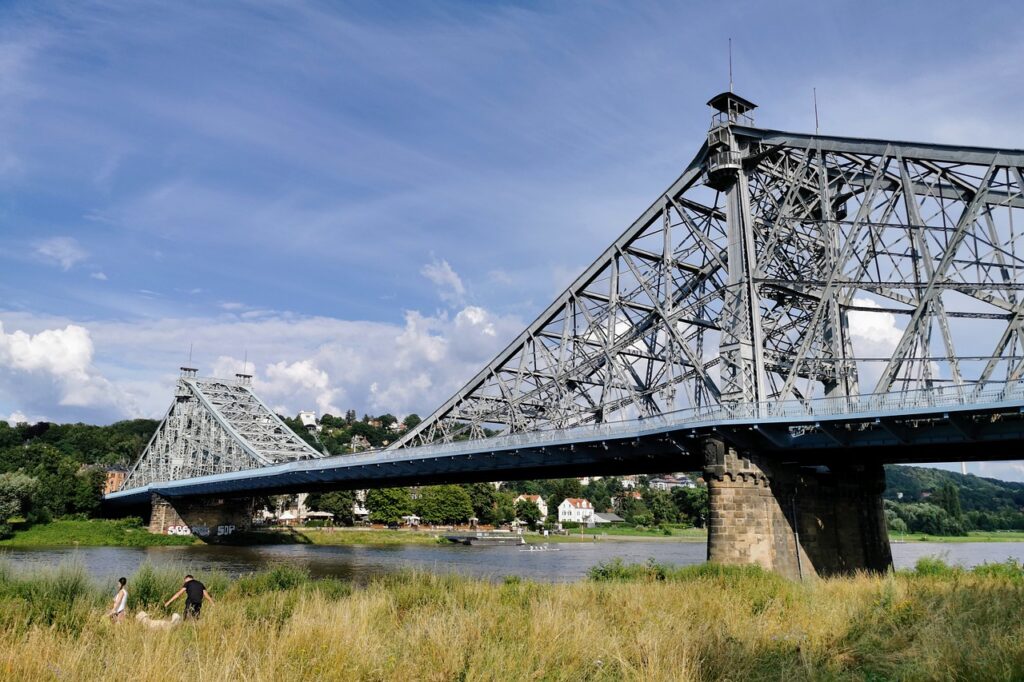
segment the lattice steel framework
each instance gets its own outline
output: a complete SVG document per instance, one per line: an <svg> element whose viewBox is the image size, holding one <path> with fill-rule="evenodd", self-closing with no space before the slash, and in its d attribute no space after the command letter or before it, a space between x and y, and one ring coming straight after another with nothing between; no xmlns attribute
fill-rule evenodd
<svg viewBox="0 0 1024 682"><path fill-rule="evenodd" d="M174 401L146 448L125 479L121 490L141 487L147 484L257 468L294 460L318 458L323 456L295 434L253 393L248 375L238 375L235 380L197 378L195 369L184 368L177 386Z"/></svg>
<svg viewBox="0 0 1024 682"><path fill-rule="evenodd" d="M707 141L679 179L505 350L432 415L391 447L588 424L696 407L910 390L944 385L966 394L996 385L1010 390L1024 375L1022 228L1024 224L1024 152L796 134L755 128L750 117L753 103L725 92L708 102L716 111Z"/></svg>

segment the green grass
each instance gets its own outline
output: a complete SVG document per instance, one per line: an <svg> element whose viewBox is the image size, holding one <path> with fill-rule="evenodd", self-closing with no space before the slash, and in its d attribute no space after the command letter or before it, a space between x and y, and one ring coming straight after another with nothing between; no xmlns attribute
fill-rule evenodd
<svg viewBox="0 0 1024 682"><path fill-rule="evenodd" d="M347 528L327 529L301 528L295 531L315 545L401 545L409 544L422 545L432 545L437 544L438 533L427 531L393 530L377 529L351 529Z"/></svg>
<svg viewBox="0 0 1024 682"><path fill-rule="evenodd" d="M607 562L594 567L587 581L545 585L513 576L501 582L409 571L387 574L360 588L337 580L317 581L289 565L235 579L219 573L199 575L217 601L204 607L202 620L167 631L154 631L134 623L133 615L142 608L157 619L169 616L161 603L180 586L181 568L145 566L129 578L129 620L116 626L106 618L114 586L94 584L79 565L23 574L0 562L0 678L7 680L68 679L103 680L122 672L129 678L157 681L243 679L258 682L285 679L350 680L841 680L1024 679L1024 572L1015 561L963 570L929 558L907 572L792 582L754 567Z"/></svg>
<svg viewBox="0 0 1024 682"><path fill-rule="evenodd" d="M975 542L1024 542L1024 531L995 531L991 532L981 531L971 531L965 536L938 536L916 533L897 533L890 531L890 541L923 542L952 543Z"/></svg>
<svg viewBox="0 0 1024 682"><path fill-rule="evenodd" d="M171 536L150 534L137 518L113 520L103 519L81 520L58 520L45 524L37 524L26 529L16 530L13 537L0 541L0 546L40 547L45 546L113 546L133 547L179 545L187 545L199 542L195 538L186 536Z"/></svg>

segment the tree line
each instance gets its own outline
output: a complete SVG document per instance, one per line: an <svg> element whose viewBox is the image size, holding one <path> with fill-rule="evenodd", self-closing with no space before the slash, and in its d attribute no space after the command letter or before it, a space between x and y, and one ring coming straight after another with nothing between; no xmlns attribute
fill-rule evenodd
<svg viewBox="0 0 1024 682"><path fill-rule="evenodd" d="M504 482L498 487L490 483L428 486L417 488L388 488L367 490L365 505L373 523L399 524L405 516L416 515L426 524L464 523L473 518L486 525L502 525L517 520L534 526L541 521L539 507L526 500L515 501L521 495L539 495L547 504L549 524L557 521L557 507L566 497L585 498L592 503L596 512L616 512L629 524L640 526L657 526L671 524L704 527L707 519L707 489L701 486L693 488L677 487L670 492L647 487L647 477L639 477L637 489L626 489L621 478L609 477L582 484L577 478ZM333 513L338 522L349 525L354 522L352 509L355 499L352 490L311 494L306 501L307 507Z"/></svg>
<svg viewBox="0 0 1024 682"><path fill-rule="evenodd" d="M45 422L12 426L0 420L0 538L11 533L11 519L20 518L29 523L42 523L54 518L73 516L92 516L98 511L107 468L114 465L127 466L138 456L158 425L157 421L141 419L120 422L107 426L96 426L81 424L54 424Z"/></svg>

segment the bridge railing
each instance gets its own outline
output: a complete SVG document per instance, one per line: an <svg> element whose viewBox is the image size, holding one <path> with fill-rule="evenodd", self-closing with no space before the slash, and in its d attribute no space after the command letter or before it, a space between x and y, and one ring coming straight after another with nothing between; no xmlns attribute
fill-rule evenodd
<svg viewBox="0 0 1024 682"><path fill-rule="evenodd" d="M891 416L916 411L929 411L1012 402L1024 400L1024 381L1010 382L992 382L985 386L939 386L898 392L722 405L683 409L652 416L605 422L598 424L503 435L485 439L433 444L389 451L380 450L344 456L347 462L407 459L414 450L417 457L444 456L480 452L483 441L495 449L522 447L534 448L550 443L581 442L626 437L647 431L737 421L812 421L818 418L854 417L858 415Z"/></svg>

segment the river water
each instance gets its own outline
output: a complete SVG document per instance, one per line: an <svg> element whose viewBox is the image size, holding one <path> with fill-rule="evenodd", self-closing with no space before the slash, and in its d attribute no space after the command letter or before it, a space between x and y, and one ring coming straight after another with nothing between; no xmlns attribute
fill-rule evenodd
<svg viewBox="0 0 1024 682"><path fill-rule="evenodd" d="M704 542L607 541L552 544L550 551L527 551L515 546L472 547L457 545L405 545L382 547L357 546L279 545L236 547L202 545L179 547L122 548L102 547L24 549L10 548L0 552L0 558L22 570L56 566L62 563L78 563L99 580L110 580L122 575L130 575L146 562L159 566L171 566L196 574L216 569L234 576L283 564L304 568L314 577L334 577L364 582L379 574L403 568L410 568L443 573L451 572L492 579L515 575L541 581L574 581L584 577L589 568L600 562L620 558L626 562L643 562L651 558L664 563L687 565L701 563L706 559L706 547ZM1024 560L1024 542L999 543L898 543L891 546L896 568L910 568L920 557L933 556L950 563L968 566L1010 559Z"/></svg>

